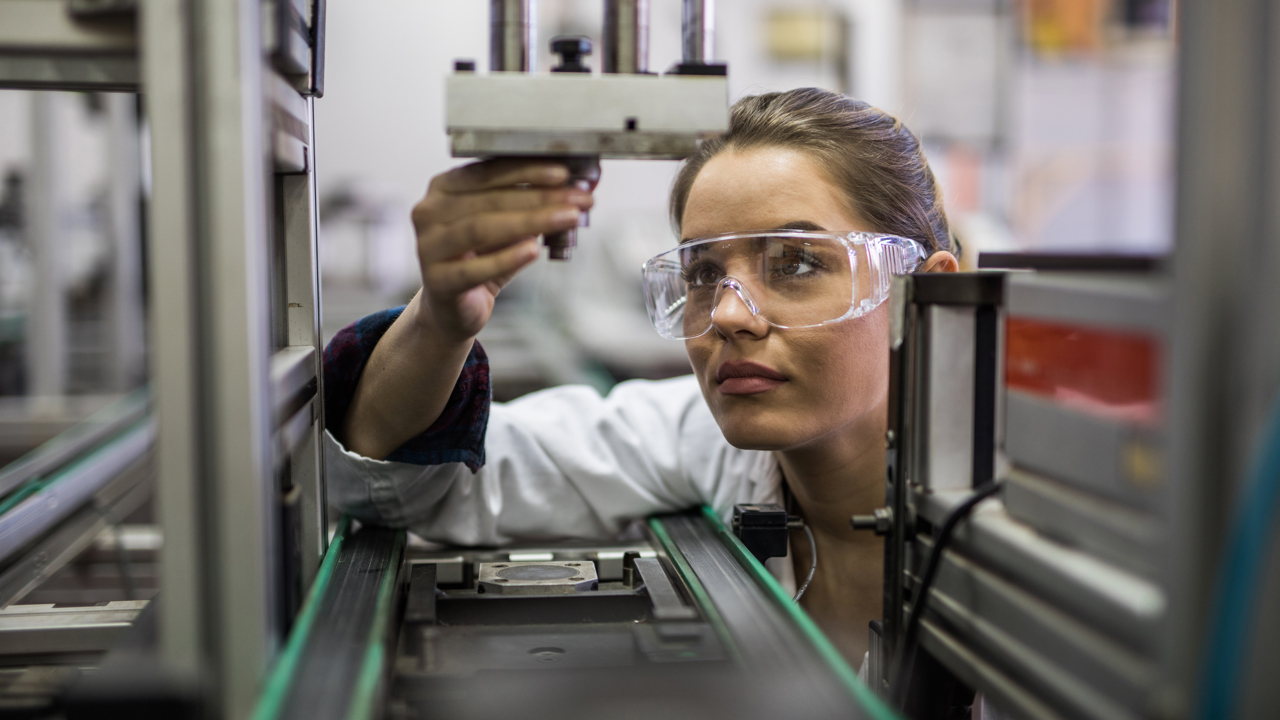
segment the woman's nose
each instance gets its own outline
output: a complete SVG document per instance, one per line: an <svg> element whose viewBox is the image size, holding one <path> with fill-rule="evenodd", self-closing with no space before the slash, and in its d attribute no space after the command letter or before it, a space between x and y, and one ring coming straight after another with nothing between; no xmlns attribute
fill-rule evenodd
<svg viewBox="0 0 1280 720"><path fill-rule="evenodd" d="M728 277L722 286L711 316L712 327L721 335L727 338L740 333L746 333L752 336L762 336L768 333L769 325L759 313L759 309L741 284Z"/></svg>

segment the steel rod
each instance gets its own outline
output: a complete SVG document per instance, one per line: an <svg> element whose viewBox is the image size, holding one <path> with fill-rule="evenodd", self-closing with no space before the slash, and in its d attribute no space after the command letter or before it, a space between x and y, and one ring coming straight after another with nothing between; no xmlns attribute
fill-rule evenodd
<svg viewBox="0 0 1280 720"><path fill-rule="evenodd" d="M714 58L714 27L715 5L714 0L683 0L682 34L683 62L694 64L711 62Z"/></svg>
<svg viewBox="0 0 1280 720"><path fill-rule="evenodd" d="M649 48L649 0L604 0L604 72L642 74L647 72Z"/></svg>
<svg viewBox="0 0 1280 720"><path fill-rule="evenodd" d="M494 72L532 72L535 68L535 55L534 50L535 36L533 19L536 15L536 0L490 0L490 70Z"/></svg>

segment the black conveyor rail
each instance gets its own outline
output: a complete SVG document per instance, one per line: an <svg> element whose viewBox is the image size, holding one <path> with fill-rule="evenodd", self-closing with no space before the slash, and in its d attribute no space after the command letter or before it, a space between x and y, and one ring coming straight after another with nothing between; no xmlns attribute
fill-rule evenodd
<svg viewBox="0 0 1280 720"><path fill-rule="evenodd" d="M393 622L393 612L397 577L405 542L405 531L366 525L355 531L350 518L343 517L287 642L278 660L253 716L254 720L293 719L308 720L361 720L375 716L381 699Z"/></svg>
<svg viewBox="0 0 1280 720"><path fill-rule="evenodd" d="M702 596L712 604L716 622L734 648L739 663L750 671L789 674L792 681L805 688L805 694L816 707L829 707L831 717L865 717L888 720L898 717L857 677L804 612L778 587L776 582L709 510L702 515L663 516L651 519L650 525L679 572L696 596Z"/></svg>

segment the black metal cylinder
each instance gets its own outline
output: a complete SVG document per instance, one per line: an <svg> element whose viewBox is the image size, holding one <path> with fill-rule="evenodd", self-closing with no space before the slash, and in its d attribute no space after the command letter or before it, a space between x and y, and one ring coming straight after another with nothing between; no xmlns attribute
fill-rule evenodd
<svg viewBox="0 0 1280 720"><path fill-rule="evenodd" d="M570 172L569 184L585 191L593 190L600 177L599 156L570 156L556 159L566 165ZM553 260L569 260L576 245L577 229L573 228L564 231L544 234L543 243L548 249L549 258ZM580 214L579 227L589 226L589 213L585 211Z"/></svg>

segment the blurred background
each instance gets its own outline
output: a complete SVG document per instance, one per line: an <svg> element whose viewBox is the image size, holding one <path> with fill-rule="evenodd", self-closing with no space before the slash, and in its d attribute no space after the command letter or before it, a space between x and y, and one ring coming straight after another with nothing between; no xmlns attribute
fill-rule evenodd
<svg viewBox="0 0 1280 720"><path fill-rule="evenodd" d="M716 54L728 64L732 97L812 85L846 92L898 115L921 137L944 192L951 221L971 268L981 252L1032 250L1048 252L1162 254L1171 247L1173 173L1172 156L1177 19L1172 0L722 0L717 7ZM147 136L132 95L0 91L0 462L18 455L146 378L140 212L148 197ZM406 302L419 285L409 213L433 176L462 162L449 157L443 121L444 78L455 59L486 57L487 3L370 0L329 5L326 93L316 104L324 338L369 312ZM538 262L503 293L493 321L480 337L491 357L495 394L501 400L554 384L583 381L604 390L621 379L677 375L689 371L682 344L660 339L647 324L639 291L639 265L675 241L665 213L675 162L604 161L596 208L571 263ZM584 34L599 42L601 3L584 0L539 0L538 32L543 69L551 64L546 42L557 34ZM651 0L651 68L664 70L680 56L679 0Z"/></svg>

